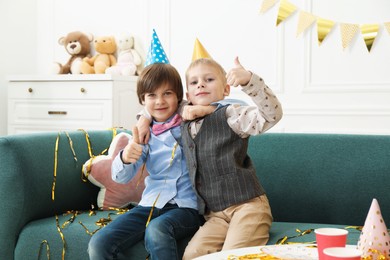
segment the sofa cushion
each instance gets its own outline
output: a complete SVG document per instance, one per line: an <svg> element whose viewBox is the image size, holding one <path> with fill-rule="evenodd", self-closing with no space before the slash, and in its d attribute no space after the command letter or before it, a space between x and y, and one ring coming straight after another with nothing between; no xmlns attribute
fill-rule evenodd
<svg viewBox="0 0 390 260"><path fill-rule="evenodd" d="M50 259L62 259L63 242L60 234L57 230L56 218L53 215L53 217L41 219L28 223L21 232L15 249L15 259L38 259L39 249L42 241L46 240L48 243L50 251ZM63 227L62 227L65 222L71 219L72 214L58 216L59 221L58 222L61 227L61 231L64 237L66 243L65 254L65 259L80 260L88 259L88 252L87 254L88 243L91 236L80 223L82 223L91 233L99 228L95 223L100 219L116 219L118 211L96 211L96 215L89 216L89 212L78 213L73 222ZM142 241L138 245L131 248L131 255L137 259L145 259L147 254L145 250ZM46 259L46 245L42 245L42 250L39 259Z"/></svg>
<svg viewBox="0 0 390 260"><path fill-rule="evenodd" d="M38 258L39 250L42 241L47 240L50 251L50 259L62 259L63 242L60 234L57 230L56 217L51 217L33 221L27 224L20 233L15 250L15 259L26 260L36 259L47 259L46 254L46 244L42 244L42 249L40 254L40 258ZM84 260L89 259L87 249L91 235L87 233L86 229L92 233L98 229L97 221L102 219L106 220L110 218L113 220L118 216L119 211L100 211L95 211L96 215L89 216L89 212L79 212L75 217L73 222L63 226L66 222L72 218L73 214L67 214L58 216L58 222L66 244L65 253L65 259L80 260ZM147 253L142 240L135 245L127 249L123 254L123 258L140 259L146 259ZM183 252L191 237L186 237L177 242L180 256Z"/></svg>
<svg viewBox="0 0 390 260"><path fill-rule="evenodd" d="M316 240L314 231L308 233L301 236L297 236L301 233L307 230L313 230L317 228L330 227L336 228L347 229L348 231L347 244L352 245L357 245L361 232L355 228L351 228L347 225L323 224L307 223L277 222L273 222L271 227L270 234L270 239L266 245L272 245L277 244L278 240L283 239L286 235L288 238L285 242L300 243L307 243L311 242L315 243Z"/></svg>
<svg viewBox="0 0 390 260"><path fill-rule="evenodd" d="M141 167L136 176L128 184L122 184L114 182L111 177L111 168L112 162L119 152L121 150L127 145L132 136L128 133L122 132L114 137L111 143L108 151L108 155L100 155L89 159L83 166L83 172L89 181L100 188L97 199L97 203L98 207L107 210L111 208L122 208L126 206L131 202L136 203L140 201L142 193L145 187L144 180L148 174L145 167Z"/></svg>

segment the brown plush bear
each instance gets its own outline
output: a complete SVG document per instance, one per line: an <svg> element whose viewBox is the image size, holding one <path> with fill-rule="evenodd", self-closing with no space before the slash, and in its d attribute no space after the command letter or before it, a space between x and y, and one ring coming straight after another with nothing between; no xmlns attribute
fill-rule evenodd
<svg viewBox="0 0 390 260"><path fill-rule="evenodd" d="M90 50L91 52L90 43L93 39L93 35L84 33L79 31L75 31L69 33L65 36L59 38L58 43L64 46L66 51L71 55L67 63L63 65L59 63L55 63L53 66L53 74L80 74L81 72L80 70L82 59L90 56Z"/></svg>
<svg viewBox="0 0 390 260"><path fill-rule="evenodd" d="M116 64L116 60L115 53L117 48L114 36L102 36L98 37L94 40L94 47L97 53L93 57L89 58L90 57L85 57L81 65L81 74L104 74L106 69Z"/></svg>

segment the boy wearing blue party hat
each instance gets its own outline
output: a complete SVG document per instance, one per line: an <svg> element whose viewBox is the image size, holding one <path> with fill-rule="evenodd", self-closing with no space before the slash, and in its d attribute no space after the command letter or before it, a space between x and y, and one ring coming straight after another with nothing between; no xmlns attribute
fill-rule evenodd
<svg viewBox="0 0 390 260"><path fill-rule="evenodd" d="M133 138L114 160L112 167L112 179L119 183L128 183L145 163L149 175L145 179L145 188L139 205L119 216L111 223L92 236L88 248L90 260L103 259L117 259L118 255L124 252L130 247L143 240L150 259L154 260L181 259L181 254L177 248L176 240L193 235L202 223L202 219L198 212L196 195L192 188L182 147L180 126L181 118L177 113L179 104L183 97L183 88L180 76L176 69L170 64L155 31L153 31L153 37L146 62L146 66L140 75L137 82L137 93L140 103L144 105L152 118L151 135L149 142L143 146L140 141L137 126L133 130Z"/></svg>

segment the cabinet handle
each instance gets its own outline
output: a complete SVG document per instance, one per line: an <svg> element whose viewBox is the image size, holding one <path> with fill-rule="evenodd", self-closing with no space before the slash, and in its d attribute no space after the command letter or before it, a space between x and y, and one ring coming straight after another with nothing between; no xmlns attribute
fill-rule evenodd
<svg viewBox="0 0 390 260"><path fill-rule="evenodd" d="M48 114L51 115L66 115L67 113L67 111L48 111Z"/></svg>
<svg viewBox="0 0 390 260"><path fill-rule="evenodd" d="M86 89L85 88L81 88L80 91L81 93L85 93L86 91Z"/></svg>
<svg viewBox="0 0 390 260"><path fill-rule="evenodd" d="M33 92L33 89L32 88L28 88L28 92L31 93Z"/></svg>

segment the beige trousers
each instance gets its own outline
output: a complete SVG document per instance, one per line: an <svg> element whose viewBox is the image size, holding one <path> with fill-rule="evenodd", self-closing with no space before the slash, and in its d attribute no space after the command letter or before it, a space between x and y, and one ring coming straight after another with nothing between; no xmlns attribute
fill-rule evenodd
<svg viewBox="0 0 390 260"><path fill-rule="evenodd" d="M266 194L241 204L232 206L220 212L211 212L205 215L206 222L196 233L189 243L184 253L183 260L189 260L204 255L224 250L228 250L237 248L261 245L266 244L269 238L269 232L272 222L272 214Z"/></svg>

